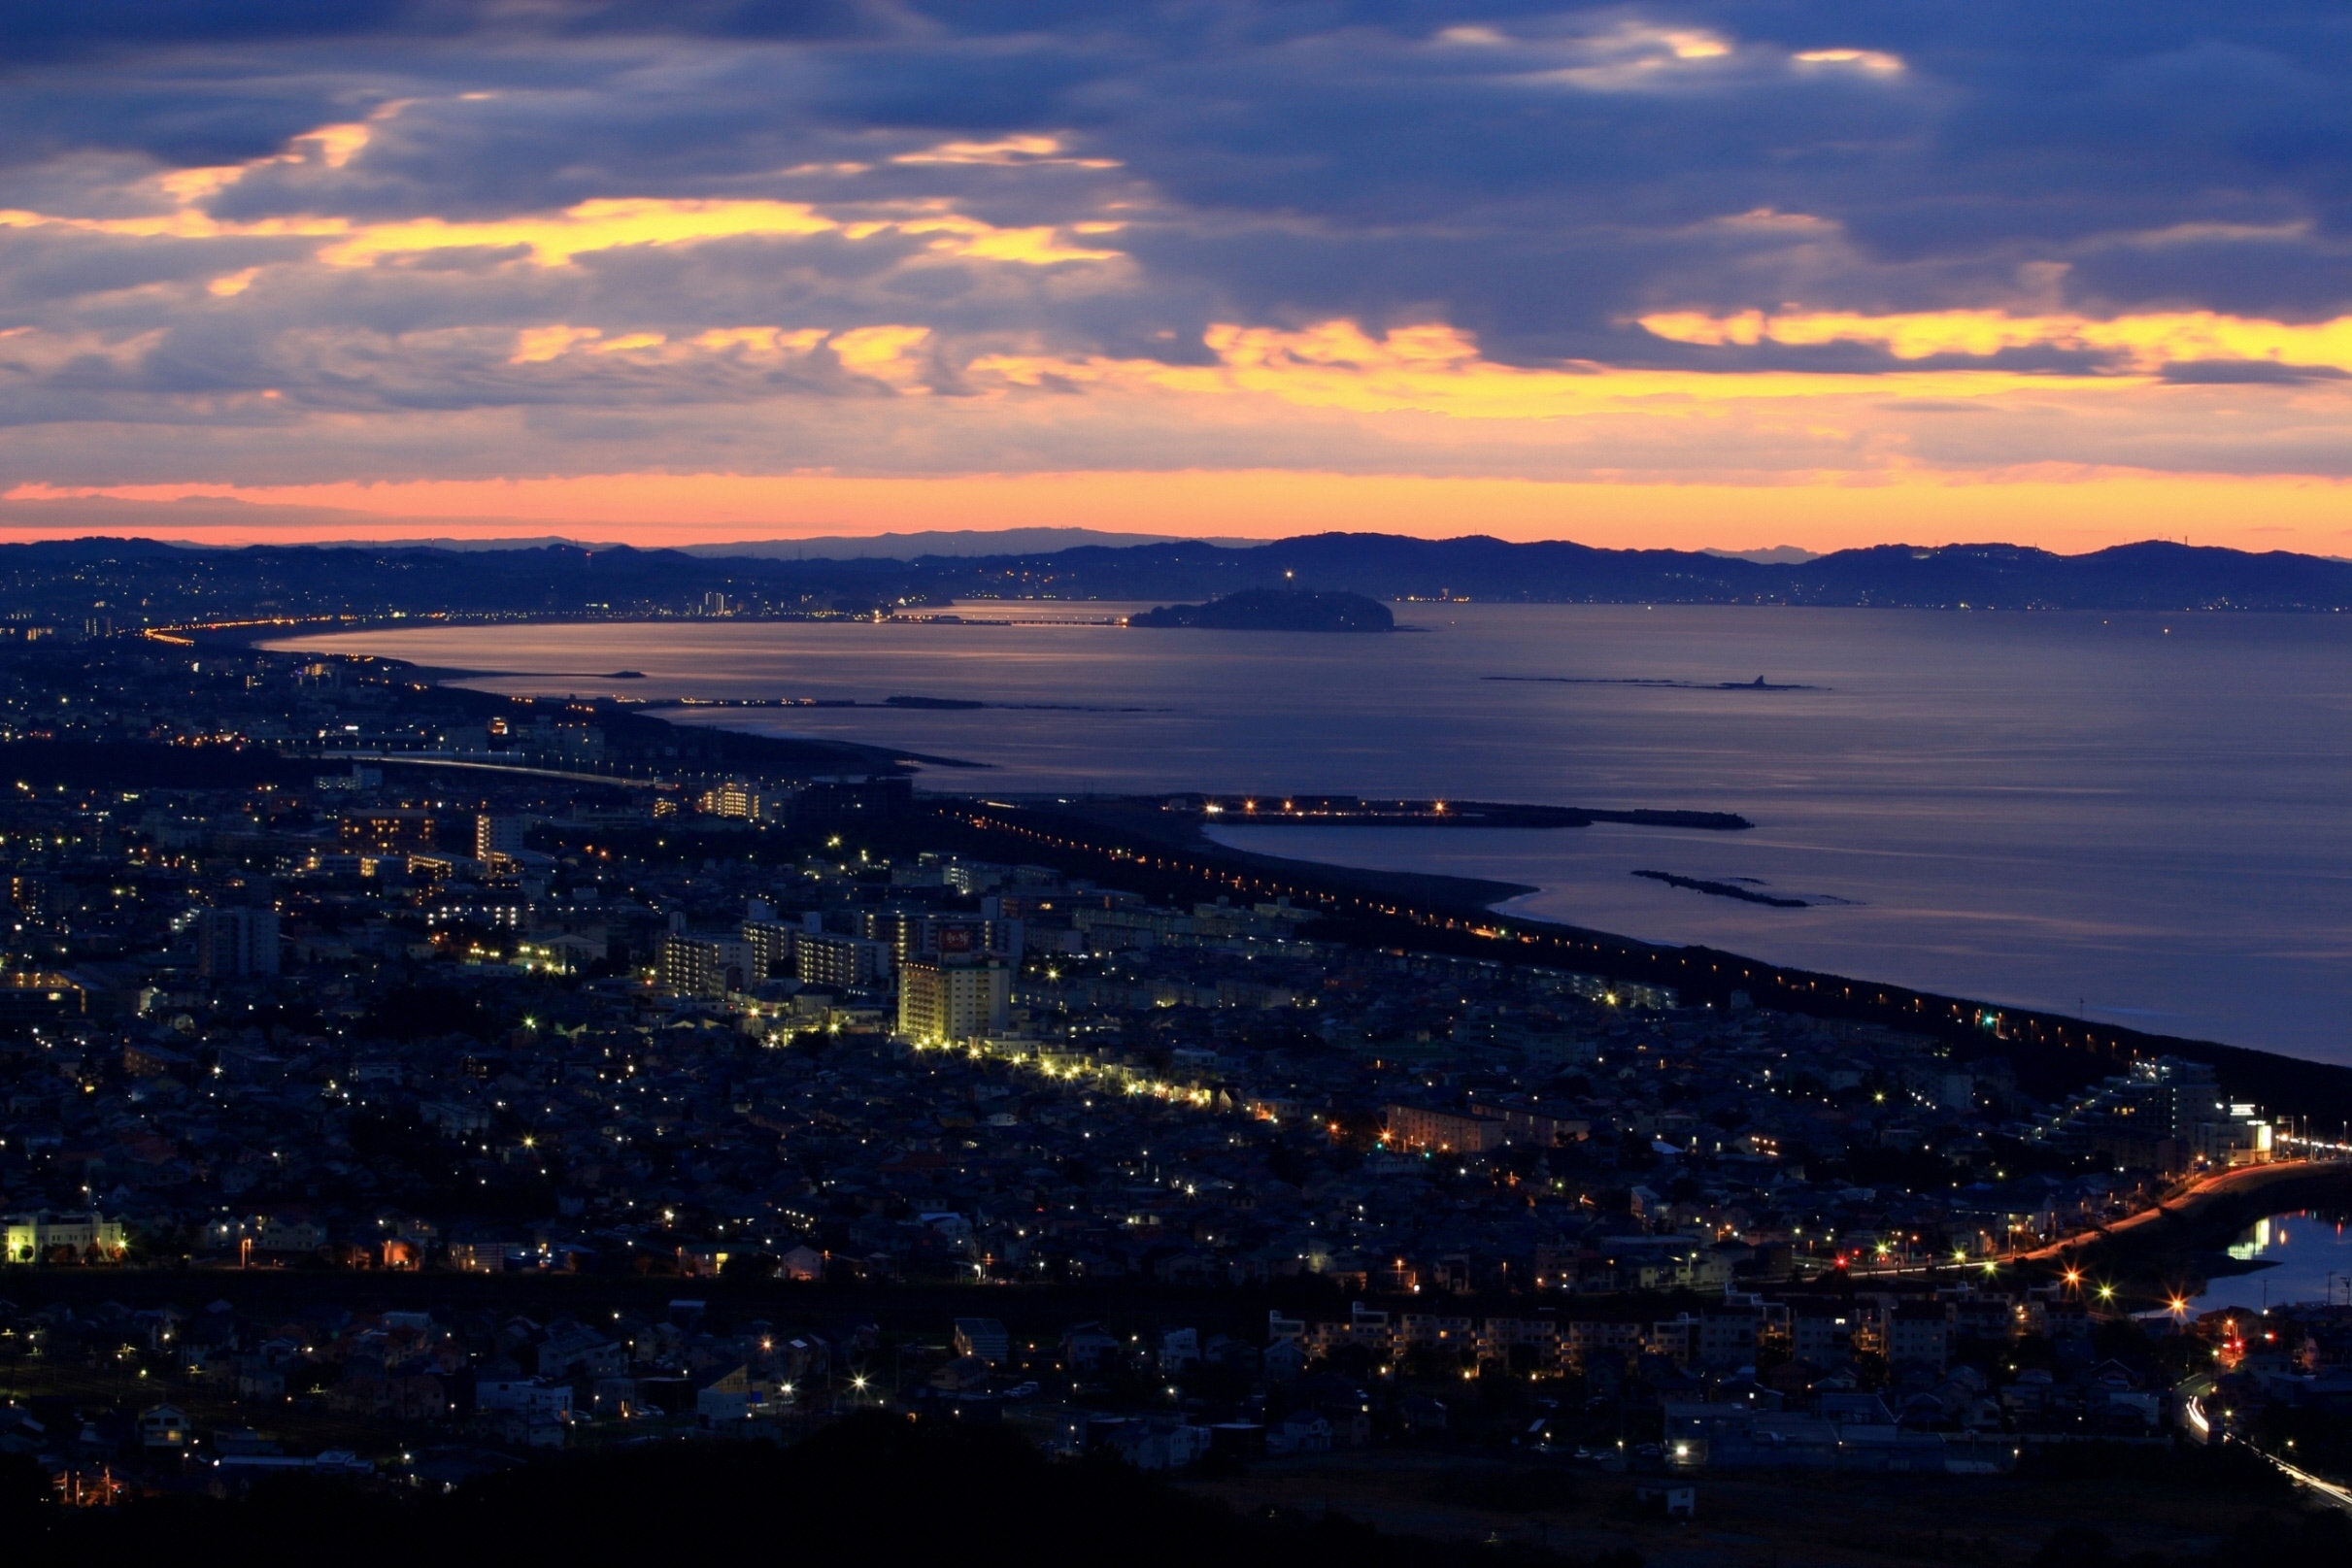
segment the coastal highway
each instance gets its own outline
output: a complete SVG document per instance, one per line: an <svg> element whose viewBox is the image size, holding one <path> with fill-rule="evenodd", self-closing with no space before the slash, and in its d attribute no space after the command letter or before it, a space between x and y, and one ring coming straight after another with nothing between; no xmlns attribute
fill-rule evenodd
<svg viewBox="0 0 2352 1568"><path fill-rule="evenodd" d="M2075 1254L2090 1247L2129 1240L2145 1227L2169 1218L2192 1226L2207 1223L2218 1218L2216 1212L2226 1201L2234 1211L2239 1199L2276 1187L2299 1184L2312 1177L2338 1176L2352 1186L2352 1164L2297 1160L2238 1167L2207 1175L2168 1194L2153 1206L2106 1225L2073 1235L2042 1247L2006 1255L2002 1260L2019 1263L2053 1260Z"/></svg>
<svg viewBox="0 0 2352 1568"><path fill-rule="evenodd" d="M1947 1261L1850 1268L1850 1277L1858 1279L1939 1274L1960 1266L1968 1269L2041 1264L2066 1266L2070 1279L2079 1273L2079 1265L2101 1253L2159 1252L2202 1238L2219 1247L2218 1237L2232 1236L2268 1213L2307 1204L2352 1200L2352 1162L2294 1160L2217 1171L2173 1189L2152 1206L2106 1224L2095 1226L2036 1247L1971 1256L1963 1264Z"/></svg>

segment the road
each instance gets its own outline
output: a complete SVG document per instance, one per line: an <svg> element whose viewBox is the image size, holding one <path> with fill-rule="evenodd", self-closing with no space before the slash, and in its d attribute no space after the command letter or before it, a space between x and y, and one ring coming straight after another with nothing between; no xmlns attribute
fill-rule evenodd
<svg viewBox="0 0 2352 1568"><path fill-rule="evenodd" d="M2132 1242L2161 1220L2172 1220L2185 1228L2204 1225L2216 1218L2211 1211L2240 1204L2262 1190L2331 1178L2352 1191L2352 1163L2340 1161L2287 1160L2213 1173L2170 1193L2155 1205L2108 1224L2074 1233L2057 1241L2026 1249L1974 1256L1965 1260L1853 1268L1852 1279L1941 1274L1951 1269L2075 1261L2090 1251ZM2282 1199L2286 1208L2299 1207L2309 1198ZM2229 1230L2242 1228L2236 1217L2230 1217ZM2242 1218L2245 1224L2260 1217L2258 1212ZM2328 1202L2344 1195L2328 1194Z"/></svg>
<svg viewBox="0 0 2352 1568"><path fill-rule="evenodd" d="M2352 1489L2319 1477L2260 1449L2254 1449L2256 1452L2299 1485L2312 1491L2337 1507L2352 1513Z"/></svg>
<svg viewBox="0 0 2352 1568"><path fill-rule="evenodd" d="M2000 1261L2013 1262L2047 1261L2076 1252L2086 1247L2116 1239L2166 1218L2193 1221L2199 1210L2219 1200L2320 1171L2319 1161L2282 1161L2265 1165L2244 1166L2212 1174L2165 1198L2156 1205L2098 1229L2079 1233L2042 1247L2007 1254Z"/></svg>

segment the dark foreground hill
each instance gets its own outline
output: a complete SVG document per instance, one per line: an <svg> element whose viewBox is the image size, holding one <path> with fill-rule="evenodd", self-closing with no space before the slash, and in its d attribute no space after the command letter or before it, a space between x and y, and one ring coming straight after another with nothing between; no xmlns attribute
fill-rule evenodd
<svg viewBox="0 0 2352 1568"><path fill-rule="evenodd" d="M1384 1532L1348 1518L1302 1475L1290 1506L1254 1503L1246 1513L1103 1457L1049 1463L1003 1427L858 1416L783 1451L759 1441L669 1442L521 1461L467 1449L415 1454L420 1486L285 1478L260 1481L241 1502L186 1494L73 1511L41 1501L49 1480L26 1455L0 1455L0 1516L14 1562L28 1565L148 1562L407 1568L428 1557L459 1564L754 1562L901 1565L1008 1562L1066 1568L1641 1568L1646 1546L1672 1562L2015 1563L2027 1568L2248 1568L2342 1561L2351 1531L2337 1510L2300 1507L2289 1485L2241 1445L2167 1451L2085 1443L2032 1451L2014 1477L1804 1477L1702 1473L1697 1522L1650 1524L1629 1480L1455 1450L1434 1467L1379 1467L1402 1512L1433 1519L1449 1540ZM2150 1507L2203 1524L2192 1537L2163 1537L2170 1551L2125 1555L2106 1532L2146 1537ZM443 1492L444 1475L505 1466ZM1832 1555L1790 1551L1797 1543L1831 1545ZM1909 1527L1872 1530L1869 1521L1898 1518Z"/></svg>
<svg viewBox="0 0 2352 1568"><path fill-rule="evenodd" d="M924 1564L987 1561L1158 1568L1348 1563L1353 1568L1640 1567L1639 1553L1569 1557L1521 1547L1438 1542L1379 1532L1342 1518L1253 1520L1104 1458L1054 1465L1007 1430L870 1415L852 1418L788 1450L757 1442L671 1443L539 1460L475 1479L447 1493L290 1479L257 1484L250 1500L229 1504L195 1495L144 1500L109 1510L68 1510L28 1501L43 1477L9 1474L0 1509L16 1563L234 1560L257 1568L282 1564L411 1565L441 1552L466 1563L656 1563L668 1561Z"/></svg>

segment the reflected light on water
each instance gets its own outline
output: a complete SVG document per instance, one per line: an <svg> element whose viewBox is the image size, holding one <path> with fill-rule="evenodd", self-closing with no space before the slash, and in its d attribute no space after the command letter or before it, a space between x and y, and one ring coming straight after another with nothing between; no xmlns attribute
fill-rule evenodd
<svg viewBox="0 0 2352 1568"><path fill-rule="evenodd" d="M2198 1313L2225 1308L2262 1309L2313 1301L2352 1305L2352 1237L2341 1218L2302 1212L2261 1218L2225 1250L2235 1262L2263 1265L2253 1271L2213 1280L2191 1305Z"/></svg>

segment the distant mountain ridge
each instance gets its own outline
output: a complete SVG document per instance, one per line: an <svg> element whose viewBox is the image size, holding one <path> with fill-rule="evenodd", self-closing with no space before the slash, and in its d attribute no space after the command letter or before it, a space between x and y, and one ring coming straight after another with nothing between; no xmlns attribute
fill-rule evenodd
<svg viewBox="0 0 2352 1568"><path fill-rule="evenodd" d="M1382 600L1730 604L1991 609L2341 611L2352 608L2352 561L2147 541L2071 556L2016 545L1880 546L1798 561L1761 562L1700 551L1606 550L1566 542L1515 544L1480 535L1441 540L1332 532L1246 546L1198 540L1128 546L1089 545L1031 553L806 559L698 556L680 550L554 545L468 551L410 546L267 546L191 549L148 540L89 539L0 546L0 583L14 617L40 617L74 625L114 617L129 623L245 616L692 613L722 603L751 613L868 612L972 599L1204 601L1258 587L1356 593Z"/></svg>
<svg viewBox="0 0 2352 1568"><path fill-rule="evenodd" d="M930 556L962 557L996 557L1039 554L1087 546L1116 548L1177 542L1180 536L1156 533L1112 532L1077 527L1024 527L992 530L936 530L884 533L868 536L832 536L681 546L681 552L711 559L755 558L808 560L890 558L904 561ZM1244 548L1260 541L1240 539L1215 539L1207 542Z"/></svg>

